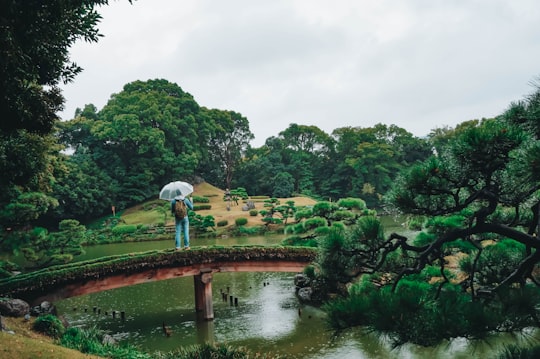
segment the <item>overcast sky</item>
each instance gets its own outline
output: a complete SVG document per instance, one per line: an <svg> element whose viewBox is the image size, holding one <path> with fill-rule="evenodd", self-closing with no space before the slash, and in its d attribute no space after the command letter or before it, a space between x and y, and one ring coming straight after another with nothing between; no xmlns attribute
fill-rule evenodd
<svg viewBox="0 0 540 359"><path fill-rule="evenodd" d="M177 84L186 92L190 93L201 106L239 112L248 119L256 139L251 143L258 148L269 136L276 136L292 123L317 126L329 134L339 126L370 127L377 123L394 124L418 136L427 135L432 129L473 119L496 116L506 109L511 102L520 100L534 89L530 83L540 76L540 1L534 0L270 0L135 0L131 6L127 0L112 0L98 11L104 16L98 28L104 36L98 43L77 43L71 50L71 59L85 69L73 82L63 87L67 106L61 118L72 119L76 108L92 103L101 110L112 94L121 92L124 85L135 80L164 79Z"/></svg>

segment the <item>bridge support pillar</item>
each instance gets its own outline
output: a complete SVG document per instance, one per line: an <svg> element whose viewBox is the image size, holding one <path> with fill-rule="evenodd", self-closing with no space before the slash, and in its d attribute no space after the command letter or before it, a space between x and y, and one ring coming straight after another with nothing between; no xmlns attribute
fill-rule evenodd
<svg viewBox="0 0 540 359"><path fill-rule="evenodd" d="M213 320L214 318L213 306L212 297L212 288L211 284L212 280L212 269L201 269L200 274L194 276L194 280L195 304L197 311L202 311L202 315L203 319L208 320Z"/></svg>

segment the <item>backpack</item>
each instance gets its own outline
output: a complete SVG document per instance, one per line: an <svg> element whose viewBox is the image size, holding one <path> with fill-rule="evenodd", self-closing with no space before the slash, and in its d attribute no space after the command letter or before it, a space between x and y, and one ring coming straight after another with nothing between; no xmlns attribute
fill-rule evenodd
<svg viewBox="0 0 540 359"><path fill-rule="evenodd" d="M185 204L183 200L176 200L174 210L175 217L178 219L183 219L187 214L187 209Z"/></svg>

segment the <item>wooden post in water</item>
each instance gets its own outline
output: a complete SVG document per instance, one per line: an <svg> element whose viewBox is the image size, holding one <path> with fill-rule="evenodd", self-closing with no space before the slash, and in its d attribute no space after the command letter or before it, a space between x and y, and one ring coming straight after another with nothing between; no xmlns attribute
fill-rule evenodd
<svg viewBox="0 0 540 359"><path fill-rule="evenodd" d="M202 315L205 320L213 320L214 318L213 306L212 297L212 288L211 284L212 280L212 270L208 268L206 269L201 269L201 274L194 276L195 302L197 312L198 311L202 311Z"/></svg>

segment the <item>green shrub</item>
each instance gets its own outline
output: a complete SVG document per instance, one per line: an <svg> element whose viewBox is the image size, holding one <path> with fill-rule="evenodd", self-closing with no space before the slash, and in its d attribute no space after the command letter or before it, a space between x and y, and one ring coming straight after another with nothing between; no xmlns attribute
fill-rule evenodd
<svg viewBox="0 0 540 359"><path fill-rule="evenodd" d="M327 222L325 218L319 217L312 217L314 218L310 218L303 222L303 225L306 230L313 229L319 227L327 226Z"/></svg>
<svg viewBox="0 0 540 359"><path fill-rule="evenodd" d="M133 225L118 225L112 228L112 234L115 235L131 234L136 232L137 230L137 225Z"/></svg>
<svg viewBox="0 0 540 359"><path fill-rule="evenodd" d="M339 221L343 220L347 220L351 221L355 219L356 215L356 214L350 211L346 210L338 210L333 213L332 218L335 220L339 220Z"/></svg>
<svg viewBox="0 0 540 359"><path fill-rule="evenodd" d="M250 216L254 216L253 217L258 215L259 212L257 212L259 211L255 209L251 209L249 212Z"/></svg>
<svg viewBox="0 0 540 359"><path fill-rule="evenodd" d="M309 218L312 216L313 212L311 208L303 208L298 210L297 210L294 215L294 217L296 221L301 221L299 220Z"/></svg>
<svg viewBox="0 0 540 359"><path fill-rule="evenodd" d="M350 209L356 209L361 210L366 209L366 202L363 200L359 198L352 198L348 197L350 198L344 198L339 200L337 203L339 207Z"/></svg>
<svg viewBox="0 0 540 359"><path fill-rule="evenodd" d="M531 359L540 358L540 345L529 346L521 347L513 344L507 346L496 355L493 359Z"/></svg>
<svg viewBox="0 0 540 359"><path fill-rule="evenodd" d="M60 340L60 344L65 347L87 354L91 354L103 357L114 359L136 358L137 359L152 359L151 355L139 351L135 346L123 344L121 345L110 343L103 343L103 340L105 333L97 328L84 329L73 327L67 330Z"/></svg>
<svg viewBox="0 0 540 359"><path fill-rule="evenodd" d="M185 347L181 347L173 351L166 353L159 353L158 359L176 359L180 358L185 359L198 359L202 358L223 359L277 359L284 358L278 355L274 356L263 353L254 353L243 347L235 347L223 344L214 345L206 343L201 345L194 345Z"/></svg>
<svg viewBox="0 0 540 359"><path fill-rule="evenodd" d="M226 220L219 220L221 221L217 222L217 226L219 227L223 227L228 225L228 220L224 219Z"/></svg>
<svg viewBox="0 0 540 359"><path fill-rule="evenodd" d="M281 243L281 244L287 246L294 246L313 247L317 247L317 242L316 238L303 238L299 236L293 236L283 239Z"/></svg>
<svg viewBox="0 0 540 359"><path fill-rule="evenodd" d="M248 236L264 234L265 229L266 228L257 226L251 227L249 227L239 226L234 233L235 235L242 236Z"/></svg>
<svg viewBox="0 0 540 359"><path fill-rule="evenodd" d="M303 222L289 226L291 233L299 234L304 233L306 233L308 229L305 227Z"/></svg>
<svg viewBox="0 0 540 359"><path fill-rule="evenodd" d="M211 209L211 205L209 204L202 204L198 205L194 205L194 211L205 210L209 210Z"/></svg>
<svg viewBox="0 0 540 359"><path fill-rule="evenodd" d="M328 216L334 211L338 209L338 208L337 204L331 202L325 201L320 201L322 202L317 202L313 207L313 215L323 217Z"/></svg>
<svg viewBox="0 0 540 359"><path fill-rule="evenodd" d="M242 226L247 224L248 223L248 219L244 217L238 217L240 218L236 218L235 221L236 226Z"/></svg>
<svg viewBox="0 0 540 359"><path fill-rule="evenodd" d="M193 203L209 203L209 198L205 197L198 196L194 196L192 197Z"/></svg>
<svg viewBox="0 0 540 359"><path fill-rule="evenodd" d="M311 265L309 265L305 267L304 271L303 271L306 276L311 279L315 279L316 277L315 266Z"/></svg>
<svg viewBox="0 0 540 359"><path fill-rule="evenodd" d="M53 338L59 338L65 333L65 328L61 321L55 316L51 314L47 314L38 317L33 324L33 329L38 332L45 334Z"/></svg>
<svg viewBox="0 0 540 359"><path fill-rule="evenodd" d="M331 228L327 226L323 226L325 227L319 227L315 228L314 233L318 236L323 236L328 234Z"/></svg>

